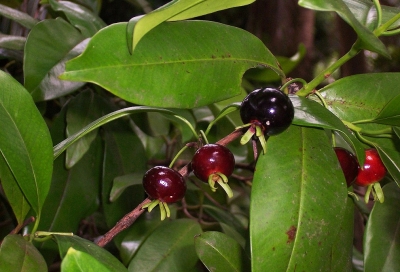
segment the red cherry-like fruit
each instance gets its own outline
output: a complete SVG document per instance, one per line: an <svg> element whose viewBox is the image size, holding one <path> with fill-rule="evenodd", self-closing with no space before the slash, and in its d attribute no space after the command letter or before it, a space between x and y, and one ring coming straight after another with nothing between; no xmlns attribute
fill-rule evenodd
<svg viewBox="0 0 400 272"><path fill-rule="evenodd" d="M167 203L172 203L176 202L180 200L184 197L186 190L186 183L184 179L180 173L170 168L162 166L156 166L147 171L143 177L143 186L146 192L151 199L161 200L159 201Z"/></svg>
<svg viewBox="0 0 400 272"><path fill-rule="evenodd" d="M349 188L354 181L358 174L359 169L359 165L356 156L352 153L346 149L339 147L335 147L334 150L335 152L341 167L346 180L347 185Z"/></svg>
<svg viewBox="0 0 400 272"><path fill-rule="evenodd" d="M227 177L233 173L235 165L235 160L233 155L229 149L224 146L216 144L207 144L197 150L192 159L191 165L194 175L198 178L204 182L208 182L212 190L215 191L216 189L214 186L216 181L220 184L227 193L230 198L232 196L232 192L230 188L227 184Z"/></svg>
<svg viewBox="0 0 400 272"><path fill-rule="evenodd" d="M366 156L364 165L363 169L359 169L357 177L354 183L360 186L367 186L378 182L383 179L386 173L386 169L380 158L378 153L376 149L368 149L364 151Z"/></svg>
<svg viewBox="0 0 400 272"><path fill-rule="evenodd" d="M149 197L152 201L142 206L143 209L148 208L149 213L154 207L159 206L161 215L161 220L165 220L165 217L170 217L170 210L167 203L172 203L176 202L180 200L184 197L186 190L186 183L184 179L180 173L170 168L162 166L156 166L147 171L143 177L142 183L145 190Z"/></svg>

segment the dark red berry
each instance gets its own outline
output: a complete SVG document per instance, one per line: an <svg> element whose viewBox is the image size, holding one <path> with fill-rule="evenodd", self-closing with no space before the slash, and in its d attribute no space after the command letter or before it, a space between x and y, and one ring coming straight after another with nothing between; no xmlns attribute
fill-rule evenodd
<svg viewBox="0 0 400 272"><path fill-rule="evenodd" d="M184 179L180 173L170 168L162 166L156 166L147 171L143 177L143 181L142 181L144 189L151 199L159 200L166 203L172 203L176 202L180 200L184 197L186 190L186 183Z"/></svg>
<svg viewBox="0 0 400 272"><path fill-rule="evenodd" d="M365 161L363 169L359 169L357 177L354 183L360 186L367 186L378 182L383 179L386 173L386 169L380 158L378 153L376 149L369 149L365 150Z"/></svg>
<svg viewBox="0 0 400 272"><path fill-rule="evenodd" d="M265 135L269 136L279 134L289 127L294 117L294 108L292 103L288 96L278 89L274 88L264 88L255 90L246 96L241 105L240 112L241 118L244 124L251 123L260 126Z"/></svg>
<svg viewBox="0 0 400 272"><path fill-rule="evenodd" d="M354 181L358 174L359 166L356 156L352 153L346 149L339 147L335 147L334 150L335 152L343 172L346 180L347 186L350 186Z"/></svg>
<svg viewBox="0 0 400 272"><path fill-rule="evenodd" d="M233 155L229 149L221 145L215 144L207 144L197 150L193 157L191 164L192 169L195 176L204 182L208 182L210 175L221 173L227 177L231 175L233 172L235 164L235 160Z"/></svg>

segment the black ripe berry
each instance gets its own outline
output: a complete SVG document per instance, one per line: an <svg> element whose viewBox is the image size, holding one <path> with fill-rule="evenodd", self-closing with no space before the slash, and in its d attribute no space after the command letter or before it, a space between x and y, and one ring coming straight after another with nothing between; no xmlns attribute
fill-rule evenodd
<svg viewBox="0 0 400 272"><path fill-rule="evenodd" d="M265 136L272 136L281 133L289 127L294 117L294 108L292 103L288 96L278 89L274 88L264 88L255 90L246 96L241 105L240 112L241 119L245 125L249 123L260 127Z"/></svg>
<svg viewBox="0 0 400 272"><path fill-rule="evenodd" d="M156 166L147 171L143 177L143 186L145 191L149 196L152 199L158 200L162 202L168 203L172 203L176 202L180 200L184 197L186 190L186 183L182 175L176 171L170 168L162 166Z"/></svg>
<svg viewBox="0 0 400 272"><path fill-rule="evenodd" d="M204 182L208 182L212 190L215 191L215 182L219 183L227 193L229 197L232 197L232 192L230 188L227 184L228 180L227 177L233 173L235 165L235 160L233 155L229 149L221 145L215 144L207 144L197 150L192 159L191 165L194 175L198 178Z"/></svg>
<svg viewBox="0 0 400 272"><path fill-rule="evenodd" d="M346 180L347 186L350 186L354 181L358 174L359 170L359 165L355 155L346 149L339 147L335 147L334 150L335 152L343 172Z"/></svg>

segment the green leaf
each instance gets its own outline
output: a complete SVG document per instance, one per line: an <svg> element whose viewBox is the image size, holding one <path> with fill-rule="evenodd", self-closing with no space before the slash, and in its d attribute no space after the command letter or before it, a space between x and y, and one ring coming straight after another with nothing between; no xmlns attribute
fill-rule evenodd
<svg viewBox="0 0 400 272"><path fill-rule="evenodd" d="M319 129L292 126L277 137L270 137L267 142L267 153L259 156L253 181L250 208L250 234L252 258L252 271L316 271L325 266L333 245L337 241L337 236L345 211L345 203L347 196L346 184L342 172L330 143L324 131Z"/></svg>
<svg viewBox="0 0 400 272"><path fill-rule="evenodd" d="M127 230L123 233L124 237L119 241L117 236L117 242L120 246L120 256L123 263L127 266L135 255L139 249L144 243L152 234L154 230L163 225L168 224L168 221L161 221L160 216L159 209L155 209L150 213L146 213L137 219L133 225Z"/></svg>
<svg viewBox="0 0 400 272"><path fill-rule="evenodd" d="M341 119L352 122L355 121L375 118L380 112L383 107L393 98L400 94L400 90L393 87L400 85L400 73L375 73L371 74L362 74L346 77L338 80L324 87L320 91L328 106L328 109Z"/></svg>
<svg viewBox="0 0 400 272"><path fill-rule="evenodd" d="M372 1L366 0L344 0L345 5L346 4L358 21L365 26L370 30L373 31L376 26L376 18L377 16L375 7ZM400 12L400 9L396 7L392 7L383 5L381 5L382 11L382 23L384 23ZM390 29L396 28L396 27L400 26L400 21L398 21L392 25Z"/></svg>
<svg viewBox="0 0 400 272"><path fill-rule="evenodd" d="M53 10L63 12L72 25L79 29L84 37L90 37L94 35L98 31L102 28L106 26L102 19L85 7L81 5L68 1L61 1L49 0L49 4Z"/></svg>
<svg viewBox="0 0 400 272"><path fill-rule="evenodd" d="M392 127L393 130L399 139L400 139L400 127Z"/></svg>
<svg viewBox="0 0 400 272"><path fill-rule="evenodd" d="M23 223L30 209L30 206L19 186L17 181L10 170L3 156L0 156L0 180L7 181L2 183L1 186L4 192L7 197L7 201L11 207L15 217L18 223L18 226L22 226Z"/></svg>
<svg viewBox="0 0 400 272"><path fill-rule="evenodd" d="M149 271L177 271L175 272L185 271L189 268L194 266L197 260L197 258L194 246L194 236L201 233L202 231L198 223L192 220L186 219L181 219L172 221L165 225L156 229L152 234L139 249L129 265L128 271L140 271L144 272Z"/></svg>
<svg viewBox="0 0 400 272"><path fill-rule="evenodd" d="M75 46L72 50L67 53L65 57L49 70L43 79L40 84L31 94L35 101L45 101L50 100L64 96L75 91L84 85L85 83L81 82L77 82L61 80L57 77L64 71L66 61L75 57L82 53L86 46L89 40L87 39L81 42Z"/></svg>
<svg viewBox="0 0 400 272"><path fill-rule="evenodd" d="M249 265L249 261L243 249L235 240L220 232L211 231L209 232L205 232L199 235L195 236L195 246L197 254L200 259L209 271L221 272L230 271L249 271L249 267L245 265Z"/></svg>
<svg viewBox="0 0 400 272"><path fill-rule="evenodd" d="M101 98L88 90L82 92L69 102L66 117L67 124L66 133L68 137L74 134L92 122L104 115ZM78 162L87 151L97 135L97 129L89 133L69 147L66 152L66 167L69 169Z"/></svg>
<svg viewBox="0 0 400 272"><path fill-rule="evenodd" d="M11 8L4 5L0 4L0 15L1 15L14 21L29 29L33 28L33 27L40 21L36 19L23 12L16 9Z"/></svg>
<svg viewBox="0 0 400 272"><path fill-rule="evenodd" d="M353 239L354 235L354 208L355 208L353 200L349 196L346 200L346 204L345 212L336 240L332 249L332 252L330 260L329 265L325 271L329 271L352 272Z"/></svg>
<svg viewBox="0 0 400 272"><path fill-rule="evenodd" d="M245 236L245 229L244 227L238 219L230 213L226 212L226 211L214 206L208 205L203 205L204 212L211 216L212 217L219 222L222 223L226 224L233 227L235 230L243 236Z"/></svg>
<svg viewBox="0 0 400 272"><path fill-rule="evenodd" d="M125 32L126 24L122 23L112 25L101 30L91 39L87 48L81 56L67 63L65 72L60 77L67 80L93 82L103 87L118 96L128 101L136 104L176 108L191 108L205 105L241 94L240 82L243 74L247 69L260 65L270 67L282 77L285 77L278 66L275 58L259 39L247 32L240 29L212 22L200 21L182 21L184 22L163 23L144 36L131 56L126 48ZM214 74L219 74L217 79Z"/></svg>
<svg viewBox="0 0 400 272"><path fill-rule="evenodd" d="M67 272L71 271L78 272L85 272L89 271L104 272L110 272L113 270L110 270L96 259L89 254L84 252L78 251L71 247L68 251L66 255L61 264L61 271Z"/></svg>
<svg viewBox="0 0 400 272"><path fill-rule="evenodd" d="M102 167L104 150L102 140L98 137L93 142L90 148L79 162L69 169L65 169L65 153L54 161L54 170L50 190L43 207L42 216L38 229L55 232L77 232L81 221L92 214L99 209L100 203L99 199L102 174ZM54 142L58 142L65 138L66 122L66 112L67 106L65 106L54 121L50 131ZM57 245L52 241L41 243L38 247L45 254L46 260L57 257Z"/></svg>
<svg viewBox="0 0 400 272"><path fill-rule="evenodd" d="M77 236L53 235L58 244L60 255L63 259L67 258L69 253L69 249L72 248L78 251L83 252L88 254L95 259L110 271L127 271L126 267L113 255L108 251L88 240L81 238ZM66 271L72 271L71 269Z"/></svg>
<svg viewBox="0 0 400 272"><path fill-rule="evenodd" d="M188 0L184 1L174 0L140 18L134 18L129 23L127 29L127 37L129 49L132 52L143 36L153 28L165 21L178 21L201 16L203 15L230 8L250 4L256 0Z"/></svg>
<svg viewBox="0 0 400 272"><path fill-rule="evenodd" d="M25 45L26 39L25 37L15 36L9 35L5 35L0 33L0 47L3 48L17 50L23 50Z"/></svg>
<svg viewBox="0 0 400 272"><path fill-rule="evenodd" d="M364 163L365 156L364 147L363 145L354 135L343 123L339 118L327 109L321 105L316 102L306 98L293 95L289 95L295 109L295 114L293 122L294 126L295 125L310 127L317 127L327 129L336 130L340 132L345 139L354 149L360 164Z"/></svg>
<svg viewBox="0 0 400 272"><path fill-rule="evenodd" d="M39 251L34 247L32 243L25 240L22 236L18 235L9 235L4 238L1 244L0 251L0 271L15 272L27 271L44 272L48 271L46 263Z"/></svg>
<svg viewBox="0 0 400 272"><path fill-rule="evenodd" d="M381 159L385 166L387 170L395 181L400 188L400 155L399 151L389 148L383 146L377 145L376 147Z"/></svg>
<svg viewBox="0 0 400 272"><path fill-rule="evenodd" d="M49 191L52 172L52 143L47 126L28 92L12 77L4 72L0 72L0 81L2 85L2 90L0 93L0 122L1 126L0 135L0 152L13 175L13 179L2 179L3 186L7 183L11 183L15 184L15 180L26 198L39 217L44 202Z"/></svg>
<svg viewBox="0 0 400 272"><path fill-rule="evenodd" d="M395 126L400 126L400 106L399 108L400 100L400 94L399 94L388 102L380 112L376 118L375 116L374 122L382 124L385 124Z"/></svg>
<svg viewBox="0 0 400 272"><path fill-rule="evenodd" d="M400 271L400 248L399 244L400 238L400 215L399 211L400 203L400 188L394 183L389 183L383 187L383 192L385 196L385 199L384 203L375 203L368 220L365 232L364 243L364 267L366 272L373 271Z"/></svg>
<svg viewBox="0 0 400 272"><path fill-rule="evenodd" d="M283 71L286 75L291 72L295 68L296 68L303 59L306 53L306 49L304 44L299 44L298 48L298 52L290 58L281 56L277 56L276 58L281 67ZM244 75L246 79L254 80L262 82L275 82L280 81L280 77L277 73L270 69L261 67L259 67L252 69L248 70Z"/></svg>
<svg viewBox="0 0 400 272"><path fill-rule="evenodd" d="M111 122L122 117L135 113L148 112L157 112L167 114L174 116L178 120L182 121L183 117L175 116L174 112L160 108L149 107L133 106L135 107L130 107L117 110L106 115L92 122L77 132L55 146L54 147L54 159L56 158L71 145L86 135L99 127Z"/></svg>
<svg viewBox="0 0 400 272"><path fill-rule="evenodd" d="M141 172L139 173L132 173L125 175L117 177L114 179L112 188L110 194L110 202L114 202L123 192L126 188L131 186L138 185L142 185L142 180L144 173L145 172Z"/></svg>
<svg viewBox="0 0 400 272"><path fill-rule="evenodd" d="M361 41L363 49L366 49L380 54L390 59L390 54L385 46L370 30L359 22L346 4L341 0L299 0L299 5L310 9L321 11L334 11L354 29L358 36Z"/></svg>
<svg viewBox="0 0 400 272"><path fill-rule="evenodd" d="M31 93L35 100L40 100L44 96L41 92L40 85L42 81L51 70L55 66L68 55L69 52L79 43L83 40L83 36L76 29L61 18L40 21L30 32L27 39L25 47L24 74L25 88Z"/></svg>
<svg viewBox="0 0 400 272"><path fill-rule="evenodd" d="M137 205L143 201L145 194L142 186L133 186L126 188L123 192L114 202L110 202L110 194L113 186L113 182L116 177L126 175L130 173L144 173L147 168L147 160L144 149L137 135L129 128L129 124L126 120L120 119L103 126L104 134L103 134L105 145L103 160L103 169L102 178L101 197L103 212L108 227L112 227L126 214L134 209Z"/></svg>

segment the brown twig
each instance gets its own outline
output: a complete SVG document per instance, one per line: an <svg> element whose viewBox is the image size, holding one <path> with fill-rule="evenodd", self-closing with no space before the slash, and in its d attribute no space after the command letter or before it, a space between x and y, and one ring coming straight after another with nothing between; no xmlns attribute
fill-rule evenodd
<svg viewBox="0 0 400 272"><path fill-rule="evenodd" d="M97 245L101 247L103 247L107 244L119 233L127 228L132 225L141 214L145 211L142 207L144 205L152 201L148 198L146 198L143 202L139 204L136 208L124 216L121 220L117 222L115 226L111 229L102 237L97 241Z"/></svg>
<svg viewBox="0 0 400 272"><path fill-rule="evenodd" d="M119 233L127 228L132 225L141 214L145 211L142 206L152 201L147 197L143 202L139 204L136 208L124 216L121 220L116 223L116 225L97 241L97 246L103 247L107 244ZM243 134L242 130L236 130L220 140L217 143L224 146L238 138ZM189 175L191 171L190 167L190 163L180 169L179 172L184 177Z"/></svg>

